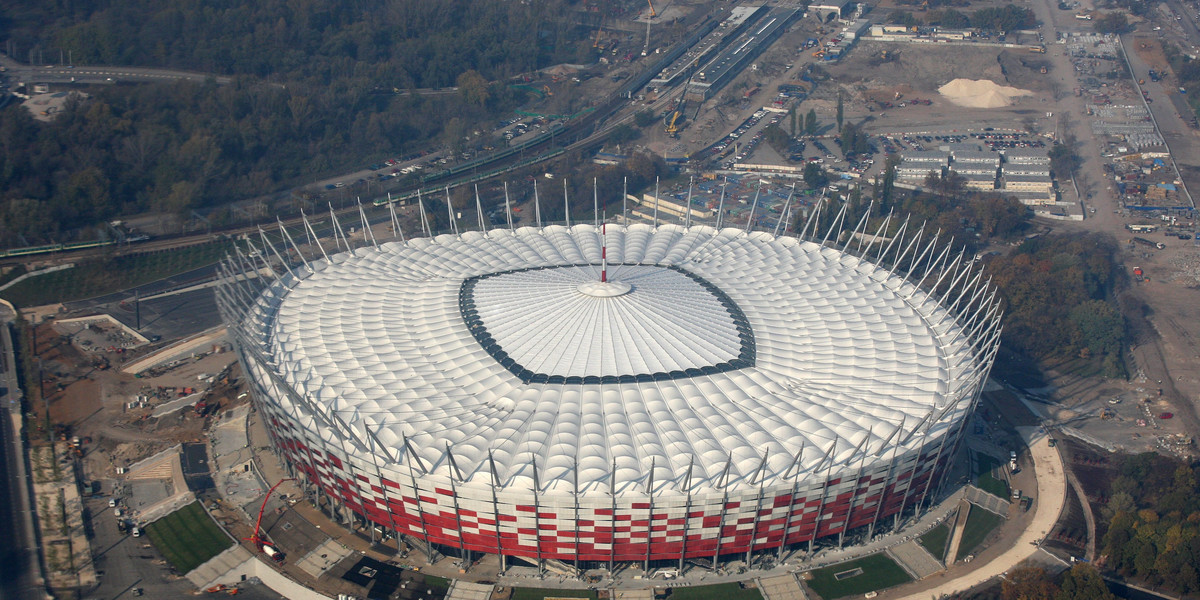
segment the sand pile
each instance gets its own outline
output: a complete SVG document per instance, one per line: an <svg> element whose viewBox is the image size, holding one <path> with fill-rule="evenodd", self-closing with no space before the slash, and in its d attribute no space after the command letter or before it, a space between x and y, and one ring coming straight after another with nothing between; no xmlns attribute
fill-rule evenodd
<svg viewBox="0 0 1200 600"><path fill-rule="evenodd" d="M1016 97L1032 95L1031 91L999 85L989 80L973 80L960 78L953 80L939 88L939 92L951 102L961 106L976 108L997 108L1011 105Z"/></svg>

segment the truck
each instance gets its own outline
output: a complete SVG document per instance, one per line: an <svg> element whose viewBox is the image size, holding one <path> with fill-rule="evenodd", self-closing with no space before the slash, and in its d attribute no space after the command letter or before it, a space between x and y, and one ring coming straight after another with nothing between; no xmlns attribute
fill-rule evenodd
<svg viewBox="0 0 1200 600"><path fill-rule="evenodd" d="M1131 242L1145 246L1152 247L1157 249L1161 249L1165 248L1165 244L1161 242L1155 242L1144 238L1138 237L1133 237Z"/></svg>

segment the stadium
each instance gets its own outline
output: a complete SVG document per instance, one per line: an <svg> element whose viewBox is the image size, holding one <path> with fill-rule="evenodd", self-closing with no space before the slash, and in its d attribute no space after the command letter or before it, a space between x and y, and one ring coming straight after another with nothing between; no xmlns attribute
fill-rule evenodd
<svg viewBox="0 0 1200 600"><path fill-rule="evenodd" d="M357 523L394 532L427 551L462 556L486 552L538 563L554 559L587 568L630 562L652 565L775 556L800 545L861 539L925 508L944 481L999 345L999 312L994 293L973 263L905 224L892 238L832 230L824 240L708 226L583 224L494 229L384 242L370 238L353 250L334 219L335 252L304 260L287 231L223 262L217 298L275 449L295 476Z"/></svg>

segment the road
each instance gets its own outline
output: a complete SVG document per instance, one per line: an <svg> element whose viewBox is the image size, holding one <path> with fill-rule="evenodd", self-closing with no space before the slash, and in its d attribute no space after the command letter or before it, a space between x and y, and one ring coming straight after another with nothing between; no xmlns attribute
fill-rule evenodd
<svg viewBox="0 0 1200 600"><path fill-rule="evenodd" d="M21 63L4 56L0 56L0 65L6 68L6 75L16 80L26 82L61 83L69 82L98 84L124 82L144 82L182 80L202 82L212 78L219 84L228 84L233 80L226 76L216 76L211 74L178 70L143 67L111 66L78 66L54 65L34 66Z"/></svg>
<svg viewBox="0 0 1200 600"><path fill-rule="evenodd" d="M20 394L16 379L16 365L9 325L15 315L7 305L0 304L0 382L3 388L0 396L0 452L4 453L0 465L0 538L7 541L0 551L0 599L27 600L40 599L46 597L34 528L34 516L31 509L29 481L25 461L25 454L18 427L21 415Z"/></svg>
<svg viewBox="0 0 1200 600"><path fill-rule="evenodd" d="M1039 551L1038 543L1049 533L1057 521L1066 503L1066 489L1065 466L1057 450L1049 445L1049 436L1043 433L1040 427L1017 427L1018 432L1029 446L1037 482L1037 494L1035 498L1034 515L1025 531L1020 535L1012 547L986 564L977 566L969 572L936 587L903 597L898 600L925 600L963 592L1005 573Z"/></svg>

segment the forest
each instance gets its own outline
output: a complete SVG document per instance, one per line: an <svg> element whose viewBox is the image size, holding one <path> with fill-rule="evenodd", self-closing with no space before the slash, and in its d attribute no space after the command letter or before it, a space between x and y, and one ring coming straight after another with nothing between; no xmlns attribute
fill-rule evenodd
<svg viewBox="0 0 1200 600"><path fill-rule="evenodd" d="M187 83L106 86L87 90L93 97L68 108L50 124L36 121L17 105L0 110L0 247L97 238L100 223L120 214L147 211L181 214L270 193L379 158L459 145L470 132L493 124L527 98L502 82L513 76L595 52L573 15L577 9L569 0L533 0L521 3L456 0L432 3L403 0L345 3L269 0L262 2L48 2L13 0L0 9L0 37L5 33L17 58L36 62L63 49L76 64L130 64L188 69L233 76L233 84ZM460 94L424 96L407 91L460 84Z"/></svg>
<svg viewBox="0 0 1200 600"><path fill-rule="evenodd" d="M1125 322L1115 302L1117 283L1116 244L1110 237L1100 234L1040 236L1026 241L1011 254L993 257L988 263L988 272L1004 300L1004 339L1009 348L1023 353L1039 361L1054 363L1081 360L1096 366L1101 375L1114 378L1126 376L1122 354L1126 333Z"/></svg>
<svg viewBox="0 0 1200 600"><path fill-rule="evenodd" d="M1178 594L1194 594L1200 591L1200 465L1184 462L1154 453L1121 457L1118 476L1112 480L1109 498L1101 513L1109 527L1102 541L1102 554L1107 555L1107 566L1123 575L1164 587Z"/></svg>

